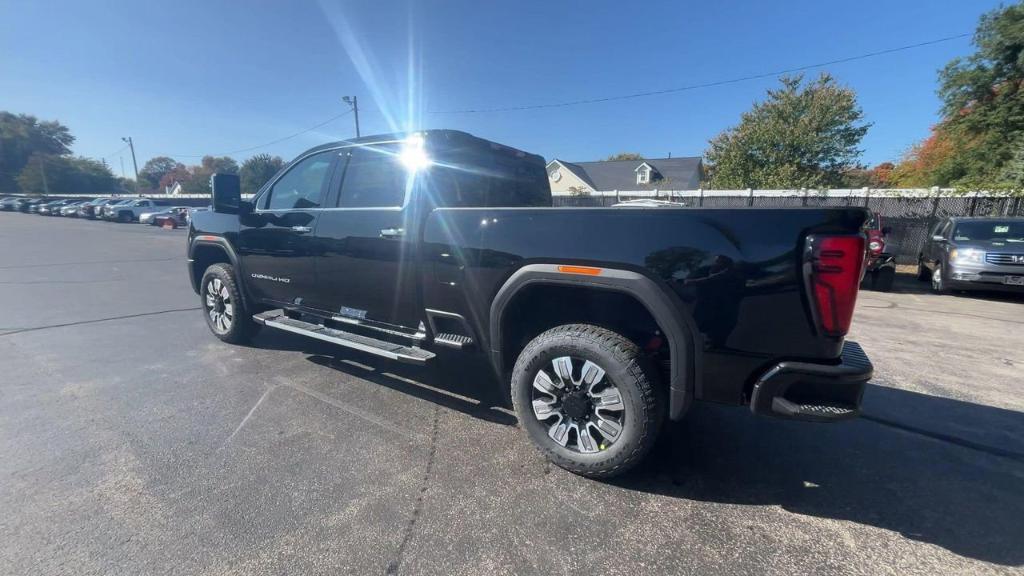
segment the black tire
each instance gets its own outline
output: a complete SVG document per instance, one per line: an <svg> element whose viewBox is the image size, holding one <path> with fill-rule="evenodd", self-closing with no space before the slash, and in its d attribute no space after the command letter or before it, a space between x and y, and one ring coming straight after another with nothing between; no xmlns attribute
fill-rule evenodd
<svg viewBox="0 0 1024 576"><path fill-rule="evenodd" d="M217 263L208 267L203 276L200 286L200 295L204 318L212 333L222 341L234 344L246 344L259 331L261 325L252 320L252 316L245 306L236 282L233 267L225 263Z"/></svg>
<svg viewBox="0 0 1024 576"><path fill-rule="evenodd" d="M928 268L924 266L923 261L919 258L918 262L917 273L917 281L929 281L931 278L931 273Z"/></svg>
<svg viewBox="0 0 1024 576"><path fill-rule="evenodd" d="M511 386L512 401L520 423L535 446L554 464L576 474L594 478L609 478L626 472L641 462L654 445L665 419L666 407L665 391L656 379L657 372L636 344L616 333L600 327L582 324L570 324L551 329L534 338L519 355L513 371ZM568 403L552 394L553 406L563 404L558 413L543 421L534 413L535 388L534 382L542 369L548 370L555 358L572 357L574 366L571 381L578 372L581 386L586 384L581 368L585 362L592 362L605 372L593 382L606 386L600 394L612 389L618 392L622 416L614 420L621 430L614 438L601 435L601 430L590 426L602 418L597 416L598 406L585 399L589 406L589 425L583 420L572 420ZM562 421L582 423L590 442L594 442L591 429L602 438L596 450L585 454L579 426L572 432L565 432L566 444L557 443L549 434ZM573 389L575 395L582 396L582 387ZM586 395L592 397L594 386L589 386ZM574 433L576 449L569 445Z"/></svg>
<svg viewBox="0 0 1024 576"><path fill-rule="evenodd" d="M938 263L933 271L932 270L931 279L932 291L936 294L949 294L949 288L945 276L944 267L941 263Z"/></svg>
<svg viewBox="0 0 1024 576"><path fill-rule="evenodd" d="M120 212L118 216L118 221L122 223L131 223L133 220L133 215L129 212Z"/></svg>
<svg viewBox="0 0 1024 576"><path fill-rule="evenodd" d="M890 267L883 267L875 272L873 275L872 290L887 292L891 291L894 283L895 275L895 269Z"/></svg>

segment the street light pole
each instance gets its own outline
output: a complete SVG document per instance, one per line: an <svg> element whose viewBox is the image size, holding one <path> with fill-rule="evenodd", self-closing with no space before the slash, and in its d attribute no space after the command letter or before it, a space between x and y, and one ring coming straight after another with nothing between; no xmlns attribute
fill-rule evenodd
<svg viewBox="0 0 1024 576"><path fill-rule="evenodd" d="M136 183L138 183L138 171L136 157L132 138L130 137L122 137L123 141L128 143L130 148L131 152Z"/></svg>
<svg viewBox="0 0 1024 576"><path fill-rule="evenodd" d="M356 96L344 96L343 99L344 102L350 105L354 112L355 122L356 136L358 139L360 135L359 116L358 101Z"/></svg>

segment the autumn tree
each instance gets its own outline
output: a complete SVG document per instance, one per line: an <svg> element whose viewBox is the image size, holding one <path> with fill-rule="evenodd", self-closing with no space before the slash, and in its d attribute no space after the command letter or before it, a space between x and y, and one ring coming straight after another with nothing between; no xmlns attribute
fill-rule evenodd
<svg viewBox="0 0 1024 576"><path fill-rule="evenodd" d="M181 183L183 187L193 179L193 173L184 165L179 163L171 170L163 175L158 183L158 188L161 192L173 187L176 182Z"/></svg>
<svg viewBox="0 0 1024 576"><path fill-rule="evenodd" d="M950 186L964 174L958 155L958 146L954 139L942 125L934 127L931 135L921 142L911 147L903 156L900 162L892 171L891 179L894 184L900 187L927 187L936 186L945 187Z"/></svg>
<svg viewBox="0 0 1024 576"><path fill-rule="evenodd" d="M855 165L861 151L857 148L870 125L863 120L863 114L852 89L838 85L830 75L823 74L815 80L805 83L802 76L783 76L780 88L768 90L766 101L755 103L751 110L743 114L738 125L723 132L710 141L704 157L711 166L710 187L722 189L755 188L819 188L836 186L842 183L844 171Z"/></svg>
<svg viewBox="0 0 1024 576"><path fill-rule="evenodd" d="M235 160L226 156L220 157L208 156L204 156L200 165L191 167L190 171L191 175L187 182L183 182L184 191L191 194L211 194L210 180L210 176L215 173L237 174L239 170L239 166Z"/></svg>
<svg viewBox="0 0 1024 576"><path fill-rule="evenodd" d="M169 157L165 156L158 156L147 161L139 173L139 177L146 188L153 189L160 187L160 183L164 176L177 168L184 168L184 165Z"/></svg>
<svg viewBox="0 0 1024 576"><path fill-rule="evenodd" d="M976 51L967 57L954 59L940 73L939 95L943 102L943 123L931 138L939 137L941 145L954 147L954 161L938 165L939 172L924 179L935 183L947 180L964 188L1016 188L1012 182L1006 180L1008 165L1014 162L1016 150L1024 138L1024 4L1018 3L1011 6L998 8L982 16L973 39Z"/></svg>

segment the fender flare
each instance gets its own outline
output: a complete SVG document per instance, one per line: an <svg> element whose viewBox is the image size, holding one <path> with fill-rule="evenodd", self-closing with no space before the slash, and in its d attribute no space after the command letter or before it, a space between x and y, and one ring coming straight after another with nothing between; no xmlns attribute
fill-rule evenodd
<svg viewBox="0 0 1024 576"><path fill-rule="evenodd" d="M698 333L694 322L676 295L665 289L649 277L632 271L602 267L599 275L584 275L560 272L557 264L530 264L515 271L501 287L492 301L489 318L489 343L491 360L500 378L504 373L502 354L502 326L505 310L519 292L526 287L541 284L581 287L625 293L640 302L654 318L668 340L670 355L669 416L672 420L680 419L701 390L699 349L696 345Z"/></svg>
<svg viewBox="0 0 1024 576"><path fill-rule="evenodd" d="M235 272L236 280L244 305L248 310L249 297L247 293L247 283L242 281L242 273L240 261L237 254L228 240L220 236L206 235L197 235L190 244L188 252L188 268L194 291L198 294L202 271L195 270L194 252L198 246L215 246L225 252Z"/></svg>

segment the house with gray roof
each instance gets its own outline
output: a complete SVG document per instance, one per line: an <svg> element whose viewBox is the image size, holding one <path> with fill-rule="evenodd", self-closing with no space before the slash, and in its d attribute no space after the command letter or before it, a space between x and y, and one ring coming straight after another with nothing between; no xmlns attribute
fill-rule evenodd
<svg viewBox="0 0 1024 576"><path fill-rule="evenodd" d="M552 194L586 194L598 191L673 190L692 190L700 187L703 176L702 157L678 157L653 159L574 162L553 159L546 165Z"/></svg>

